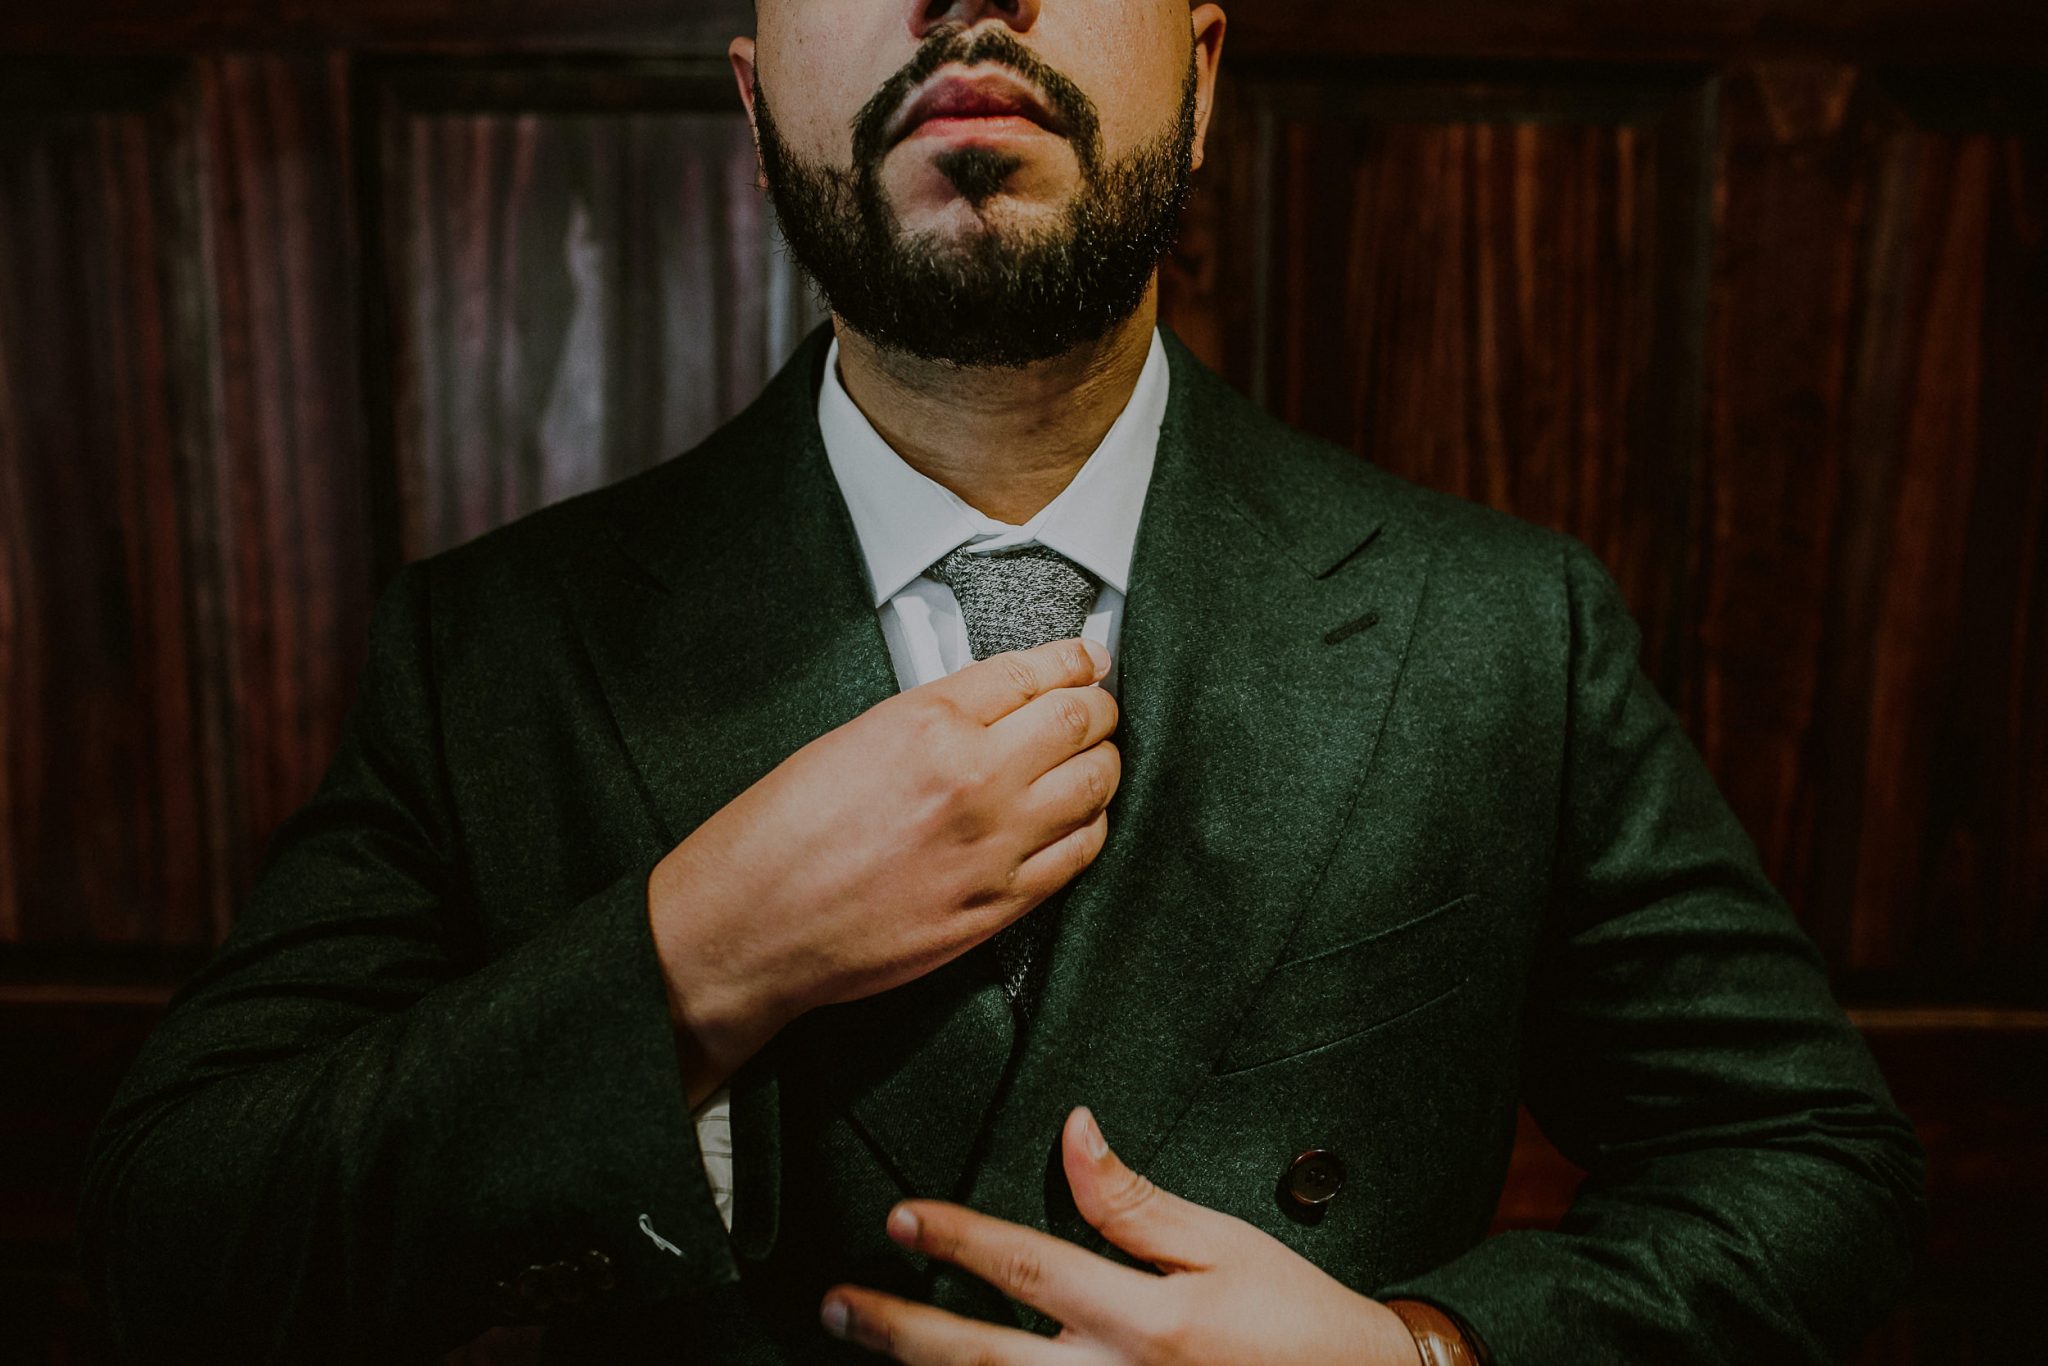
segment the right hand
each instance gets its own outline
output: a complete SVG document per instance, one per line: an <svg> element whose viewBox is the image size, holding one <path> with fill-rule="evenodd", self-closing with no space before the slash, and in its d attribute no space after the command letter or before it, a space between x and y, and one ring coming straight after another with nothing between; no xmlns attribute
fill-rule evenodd
<svg viewBox="0 0 2048 1366"><path fill-rule="evenodd" d="M791 1020L817 1006L874 995L926 974L995 934L1063 886L1096 858L1107 835L1106 807L1121 781L1121 754L1107 738L1117 724L1118 704L1098 683L1110 661L1102 645L1069 639L993 656L901 693L804 746L693 831L655 869L649 883L649 911L676 1022L702 1052L691 1072L727 1075Z"/></svg>

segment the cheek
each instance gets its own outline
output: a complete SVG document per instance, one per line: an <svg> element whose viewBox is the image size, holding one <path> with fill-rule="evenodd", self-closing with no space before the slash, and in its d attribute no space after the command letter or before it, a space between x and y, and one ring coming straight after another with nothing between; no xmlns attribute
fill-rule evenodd
<svg viewBox="0 0 2048 1366"><path fill-rule="evenodd" d="M1162 8L1149 5L1082 6L1088 16L1076 20L1070 58L1053 61L1094 101L1105 151L1112 158L1158 136L1177 110L1186 71L1188 44L1185 7L1177 3Z"/></svg>
<svg viewBox="0 0 2048 1366"><path fill-rule="evenodd" d="M859 111L913 53L897 16L883 23L879 5L801 0L772 7L763 4L757 47L758 73L772 103L777 127L790 147L806 157L844 166L851 160L853 123Z"/></svg>

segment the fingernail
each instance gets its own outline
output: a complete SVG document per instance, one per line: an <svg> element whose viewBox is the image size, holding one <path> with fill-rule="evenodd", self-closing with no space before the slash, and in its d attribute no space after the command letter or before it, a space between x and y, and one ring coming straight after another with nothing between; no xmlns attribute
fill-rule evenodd
<svg viewBox="0 0 2048 1366"><path fill-rule="evenodd" d="M1106 1142L1091 1111L1087 1113L1085 1143L1090 1156L1098 1160L1108 1152Z"/></svg>
<svg viewBox="0 0 2048 1366"><path fill-rule="evenodd" d="M1091 640L1084 640L1084 646L1094 662L1096 671L1095 679L1100 680L1108 671L1111 660L1108 650L1101 643Z"/></svg>
<svg viewBox="0 0 2048 1366"><path fill-rule="evenodd" d="M920 1232L920 1223L914 1211L908 1205L898 1205L891 1213L887 1221L887 1230L891 1237L906 1246L914 1246Z"/></svg>
<svg viewBox="0 0 2048 1366"><path fill-rule="evenodd" d="M843 1339L847 1337L850 1311L845 1301L835 1298L828 1298L824 1303L820 1319L826 1331L835 1337Z"/></svg>

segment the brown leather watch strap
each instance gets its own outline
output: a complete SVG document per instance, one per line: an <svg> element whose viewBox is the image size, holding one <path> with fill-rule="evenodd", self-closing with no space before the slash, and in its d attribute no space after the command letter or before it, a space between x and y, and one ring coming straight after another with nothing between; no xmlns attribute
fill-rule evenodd
<svg viewBox="0 0 2048 1366"><path fill-rule="evenodd" d="M1480 1366L1481 1357L1453 1319L1439 1308L1424 1301L1395 1299L1384 1302L1406 1325L1415 1339L1424 1366Z"/></svg>

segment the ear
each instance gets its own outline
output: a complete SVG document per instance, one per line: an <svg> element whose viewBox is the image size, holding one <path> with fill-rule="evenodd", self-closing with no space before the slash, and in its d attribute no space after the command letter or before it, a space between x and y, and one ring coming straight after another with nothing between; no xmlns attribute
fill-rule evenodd
<svg viewBox="0 0 2048 1366"><path fill-rule="evenodd" d="M1195 7L1190 14L1197 69L1196 128L1191 167L1199 169L1205 158L1206 136L1214 103L1216 83L1226 27L1226 15L1218 4L1204 3Z"/></svg>
<svg viewBox="0 0 2048 1366"><path fill-rule="evenodd" d="M761 160L758 122L755 110L755 70L756 48L754 38L747 36L733 38L728 49L728 56L748 119L757 157L757 189L768 190L767 177Z"/></svg>

